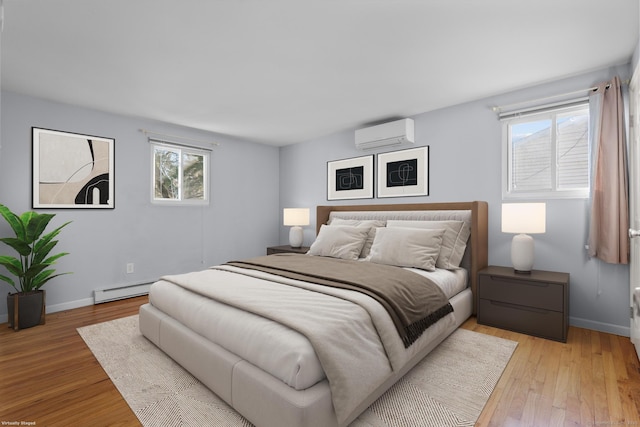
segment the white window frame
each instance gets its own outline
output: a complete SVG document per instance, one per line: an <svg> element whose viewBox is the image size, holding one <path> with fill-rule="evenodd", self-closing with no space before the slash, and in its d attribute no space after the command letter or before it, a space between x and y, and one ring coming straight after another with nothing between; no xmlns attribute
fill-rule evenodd
<svg viewBox="0 0 640 427"><path fill-rule="evenodd" d="M512 151L510 130L511 126L515 124L551 118L558 114L587 109L589 105L587 99L583 102L573 103L569 106L562 106L547 108L538 111L514 115L502 119L502 197L504 200L549 199L590 198L590 181L589 187L584 189L562 190L557 189L555 170L556 164L552 165L554 172L552 175L552 189L546 190L538 190L516 191L512 190L511 176L512 164ZM556 121L553 117L552 130L552 148L554 156L557 160L557 149L555 136L556 128ZM587 167L590 175L591 151L591 147L588 147L589 151L589 158ZM591 131L591 125L588 130Z"/></svg>
<svg viewBox="0 0 640 427"><path fill-rule="evenodd" d="M203 148L196 147L170 142L150 139L151 177L151 202L154 204L170 206L195 206L209 205L210 201L210 150ZM180 195L178 199L171 199L157 198L155 195L155 152L157 147L165 148L177 152L181 160L180 164L179 183L179 193ZM182 199L182 154L193 154L203 156L203 199Z"/></svg>

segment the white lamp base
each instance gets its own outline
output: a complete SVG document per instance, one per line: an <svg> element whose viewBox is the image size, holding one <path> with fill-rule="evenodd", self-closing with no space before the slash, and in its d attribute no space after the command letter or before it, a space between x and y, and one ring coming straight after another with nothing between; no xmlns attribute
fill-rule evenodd
<svg viewBox="0 0 640 427"><path fill-rule="evenodd" d="M518 234L513 237L511 248L511 259L514 270L518 273L530 273L534 262L534 241L532 237L526 234Z"/></svg>
<svg viewBox="0 0 640 427"><path fill-rule="evenodd" d="M289 239L290 246L294 248L298 248L302 246L303 240L303 231L302 227L298 226L294 226L290 228Z"/></svg>

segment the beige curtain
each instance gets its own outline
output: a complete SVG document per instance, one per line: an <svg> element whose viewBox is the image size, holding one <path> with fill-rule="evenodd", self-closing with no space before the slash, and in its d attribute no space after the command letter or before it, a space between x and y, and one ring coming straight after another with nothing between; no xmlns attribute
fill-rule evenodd
<svg viewBox="0 0 640 427"><path fill-rule="evenodd" d="M628 189L627 154L625 141L624 108L619 78L615 77L611 82L600 83L591 96L601 98L594 104L599 104L600 108L593 117L596 121L592 150L595 162L593 168L591 212L589 235L589 255L600 259L608 263L625 264L629 263L629 251L628 230L629 226L628 209Z"/></svg>

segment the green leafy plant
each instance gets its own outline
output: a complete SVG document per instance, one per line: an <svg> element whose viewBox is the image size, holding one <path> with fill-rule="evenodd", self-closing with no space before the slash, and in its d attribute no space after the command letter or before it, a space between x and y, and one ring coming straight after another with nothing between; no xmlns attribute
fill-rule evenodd
<svg viewBox="0 0 640 427"><path fill-rule="evenodd" d="M0 240L18 252L19 257L0 255L0 265L4 266L10 273L17 277L18 283L9 277L0 274L0 279L8 283L18 292L27 292L39 290L48 281L58 276L71 273L56 273L55 269L50 268L59 258L69 254L64 252L48 256L59 241L53 240L70 221L43 236L44 231L55 214L41 214L31 211L25 212L19 216L0 203L0 214L13 229L15 237L0 238Z"/></svg>

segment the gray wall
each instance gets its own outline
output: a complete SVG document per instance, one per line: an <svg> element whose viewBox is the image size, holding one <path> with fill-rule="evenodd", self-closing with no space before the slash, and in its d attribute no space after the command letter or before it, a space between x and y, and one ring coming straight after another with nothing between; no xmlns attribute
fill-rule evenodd
<svg viewBox="0 0 640 427"><path fill-rule="evenodd" d="M279 152L277 148L151 121L115 115L3 92L0 149L0 202L16 212L31 210L31 126L115 138L115 210L41 210L58 214L52 224L74 221L60 234L58 249L71 253L58 261L59 270L74 273L53 280L44 286L47 291L47 308L50 312L94 303L92 290L152 281L163 275L197 270L235 258L242 258L264 254L266 246L278 244L279 198ZM206 207L172 207L152 205L150 201L151 161L149 143L140 128L192 138L217 141L222 144L211 153L211 204ZM0 236L12 235L10 228L1 220ZM6 321L6 304L0 302L0 322ZM0 296L13 289L2 281L0 285ZM135 273L126 275L126 263L135 263ZM11 249L1 244L0 254L11 254Z"/></svg>
<svg viewBox="0 0 640 427"><path fill-rule="evenodd" d="M281 207L308 207L312 208L312 224L305 228L305 245L313 243L315 227L315 213L313 209L317 204L353 204L428 202L483 200L489 202L489 263L493 265L510 265L510 247L512 235L502 233L500 229L501 201L501 124L490 107L525 101L584 89L617 75L623 80L630 78L631 68L628 64L616 68L602 70L524 90L415 116L416 146L428 145L430 149L430 195L422 197L336 201L326 202L326 162L392 150L374 150L363 152L355 149L353 130L282 148L280 154L280 187ZM570 317L573 325L625 335L629 335L629 266L610 265L588 257L585 250L588 204L585 199L547 200L547 230L545 234L535 235L536 259L534 268L539 269L569 272L571 276L570 301ZM288 228L281 226L280 242L284 244L288 238Z"/></svg>
<svg viewBox="0 0 640 427"><path fill-rule="evenodd" d="M632 70L635 70L638 66L640 62L640 28L639 26L638 37L638 43L632 57L631 63L632 65ZM640 22L640 9L639 11L639 15L638 17Z"/></svg>
<svg viewBox="0 0 640 427"><path fill-rule="evenodd" d="M312 224L305 229L305 245L313 242L315 225L314 207L319 204L389 203L482 200L489 202L490 225L489 263L508 266L511 235L500 233L501 175L501 126L490 107L580 90L617 75L623 80L630 78L631 66L627 64L495 97L415 116L417 145L430 145L430 195L425 197L330 202L326 201L326 161L362 156L355 148L353 130L281 148L271 147L162 123L115 115L3 92L0 143L0 202L19 212L31 209L31 127L35 126L116 138L116 208L112 210L57 210L56 225L68 220L74 221L62 234L59 248L72 254L58 261L60 270L75 272L46 284L49 312L91 304L94 289L151 281L162 275L196 270L231 259L263 254L266 246L288 242L288 228L282 225L282 207L312 207ZM547 201L547 233L536 236L536 268L569 272L571 276L570 314L572 325L628 335L629 271L627 266L610 265L587 258L585 250L588 205L585 199ZM223 144L212 152L212 204L207 207L161 207L150 204L150 169L149 148L141 128L188 137L218 141ZM135 263L135 274L125 274L125 264ZM6 304L0 304L0 321L6 321ZM4 223L0 223L0 236L11 232ZM8 285L0 284L0 291L11 291ZM0 253L8 253L8 248L2 246Z"/></svg>

